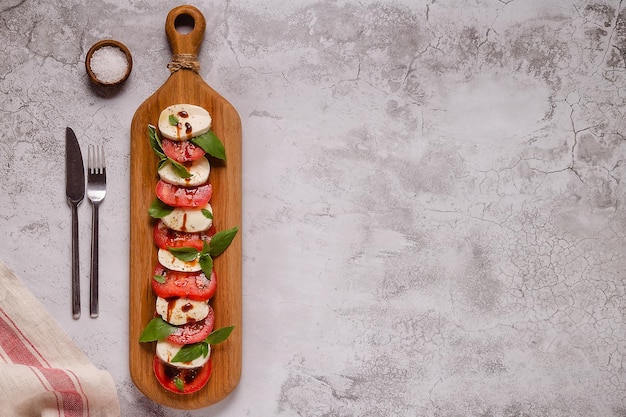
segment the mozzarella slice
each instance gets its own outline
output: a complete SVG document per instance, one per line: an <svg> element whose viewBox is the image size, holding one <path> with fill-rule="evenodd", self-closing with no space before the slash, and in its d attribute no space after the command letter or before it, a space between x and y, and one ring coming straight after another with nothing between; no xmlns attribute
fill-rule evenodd
<svg viewBox="0 0 626 417"><path fill-rule="evenodd" d="M157 297L156 306L156 311L164 320L173 325L181 325L198 321L204 319L208 316L210 309L208 301L196 301L181 297L168 299Z"/></svg>
<svg viewBox="0 0 626 417"><path fill-rule="evenodd" d="M166 340L158 340L156 347L156 353L159 358L166 363L171 364L179 368L185 368L187 369L200 367L207 363L210 357L210 351L211 353L210 345L208 345L208 353L206 357L201 356L189 362L171 362L171 361L182 347L183 345L174 344Z"/></svg>
<svg viewBox="0 0 626 417"><path fill-rule="evenodd" d="M212 119L208 111L201 107L188 104L177 104L168 107L162 111L159 117L158 124L159 129L162 136L175 141L184 141L208 132L211 126ZM178 123L172 126L171 120L175 118Z"/></svg>
<svg viewBox="0 0 626 417"><path fill-rule="evenodd" d="M170 213L162 218L163 223L170 229L183 232L200 232L208 230L212 225L213 219L206 216L203 210L210 212L212 218L212 208L210 204L208 204L204 207L200 208L176 208Z"/></svg>
<svg viewBox="0 0 626 417"><path fill-rule="evenodd" d="M210 162L204 157L203 157L189 164L183 164L192 176L185 178L180 176L174 167L172 163L166 163L157 171L161 179L166 182L174 185L186 187L192 187L199 186L207 182L210 172Z"/></svg>
<svg viewBox="0 0 626 417"><path fill-rule="evenodd" d="M171 270L183 272L196 272L201 270L201 268L198 257L192 261L184 261L177 258L168 250L164 249L158 249L158 262L164 267Z"/></svg>

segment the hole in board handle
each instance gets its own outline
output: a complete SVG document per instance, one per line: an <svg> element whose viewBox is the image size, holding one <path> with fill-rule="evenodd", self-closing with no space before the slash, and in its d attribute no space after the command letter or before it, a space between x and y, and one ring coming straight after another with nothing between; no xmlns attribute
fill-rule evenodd
<svg viewBox="0 0 626 417"><path fill-rule="evenodd" d="M195 22L192 16L188 14L181 14L175 18L174 25L176 31L180 34L186 35L190 33L194 30L195 26Z"/></svg>

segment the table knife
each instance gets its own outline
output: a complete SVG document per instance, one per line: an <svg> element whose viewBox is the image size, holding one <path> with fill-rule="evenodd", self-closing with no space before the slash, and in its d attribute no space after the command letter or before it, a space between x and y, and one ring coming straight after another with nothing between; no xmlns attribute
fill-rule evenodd
<svg viewBox="0 0 626 417"><path fill-rule="evenodd" d="M72 219L72 311L73 319L78 319L81 313L80 304L79 253L78 218L78 207L84 198L85 190L85 174L82 155L78 141L74 132L70 127L66 127L66 194L68 203L71 207Z"/></svg>

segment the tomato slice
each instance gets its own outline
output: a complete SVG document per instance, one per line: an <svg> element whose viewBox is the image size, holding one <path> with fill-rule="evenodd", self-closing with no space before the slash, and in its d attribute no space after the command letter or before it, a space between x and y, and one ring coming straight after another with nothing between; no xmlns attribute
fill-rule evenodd
<svg viewBox="0 0 626 417"><path fill-rule="evenodd" d="M168 270L158 263L155 268L151 284L152 289L157 296L166 299L177 297L182 297L197 301L206 301L213 297L217 288L217 279L214 268L212 271L210 280L202 271L196 272L183 272ZM157 281L154 276L160 276L164 278L164 282Z"/></svg>
<svg viewBox="0 0 626 417"><path fill-rule="evenodd" d="M164 249L186 247L192 247L200 251L202 250L204 242L209 242L212 236L217 232L213 225L205 232L193 233L176 231L169 228L160 220L155 225L153 231L154 242L160 249Z"/></svg>
<svg viewBox="0 0 626 417"><path fill-rule="evenodd" d="M199 159L206 153L202 148L192 143L188 140L182 141L174 141L166 138L162 138L162 148L164 153L170 158L180 163L189 162Z"/></svg>
<svg viewBox="0 0 626 417"><path fill-rule="evenodd" d="M158 381L166 390L180 394L190 394L198 391L205 386L209 379L212 371L212 367L211 358L203 367L186 369L177 367L171 364L167 364L155 355L153 361L153 370ZM177 378L182 384L182 390L176 387L176 382Z"/></svg>
<svg viewBox="0 0 626 417"><path fill-rule="evenodd" d="M159 179L156 186L156 195L164 204L174 207L204 207L210 201L212 194L212 185L207 183L197 187L182 187L167 183Z"/></svg>
<svg viewBox="0 0 626 417"><path fill-rule="evenodd" d="M188 323L181 326L177 326L177 329L172 334L167 337L167 340L173 343L181 345L197 343L205 339L213 329L214 325L214 314L213 309L209 307L209 313L205 319L192 323Z"/></svg>

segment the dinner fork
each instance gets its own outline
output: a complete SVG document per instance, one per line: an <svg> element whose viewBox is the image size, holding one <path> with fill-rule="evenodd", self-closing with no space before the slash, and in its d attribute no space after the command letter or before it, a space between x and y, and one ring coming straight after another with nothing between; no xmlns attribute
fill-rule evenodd
<svg viewBox="0 0 626 417"><path fill-rule="evenodd" d="M91 252L90 291L90 316L96 318L99 313L99 297L98 293L99 279L98 254L99 206L106 194L106 169L104 148L99 145L89 145L88 150L87 196L92 205L92 229Z"/></svg>

